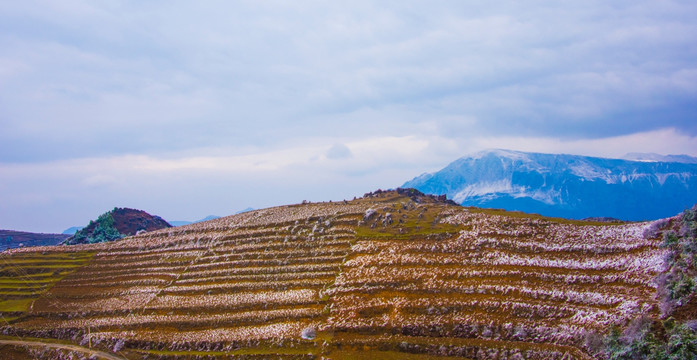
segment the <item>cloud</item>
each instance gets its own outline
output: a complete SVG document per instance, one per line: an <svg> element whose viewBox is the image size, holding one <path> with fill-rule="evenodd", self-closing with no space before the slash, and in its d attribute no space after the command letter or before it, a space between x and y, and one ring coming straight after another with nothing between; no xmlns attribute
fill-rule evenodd
<svg viewBox="0 0 697 360"><path fill-rule="evenodd" d="M685 154L693 156L697 155L697 136L692 136L679 132L674 127L618 136L599 138L590 138L570 140L548 137L485 137L473 139L473 148L498 148L511 149L523 151L549 153L563 153L603 157L618 158L630 152L669 154Z"/></svg>
<svg viewBox="0 0 697 360"><path fill-rule="evenodd" d="M332 159L337 159L348 158L352 156L352 154L349 148L343 144L335 144L328 150L326 154L327 158Z"/></svg>
<svg viewBox="0 0 697 360"><path fill-rule="evenodd" d="M487 135L527 133L531 136L598 137L613 136L671 126L694 135L697 131L694 120L697 98L696 59L691 45L696 41L697 26L687 14L695 14L697 6L688 1L611 3L596 1L568 4L500 2L494 5L476 5L445 1L427 5L412 1L404 5L361 1L343 4L269 2L264 4L215 2L204 3L96 4L85 2L46 6L6 4L0 10L0 21L7 25L0 39L0 62L15 70L0 73L5 80L0 87L0 118L5 131L0 136L3 161L37 161L93 155L103 156L137 152L151 154L233 142L244 145L269 144L337 125L325 121L339 114L358 114L364 108L379 114L373 120L352 116L349 137L354 137L362 128L385 125L395 117L395 108L422 115L469 118L473 125L440 135L455 138L473 130Z"/></svg>

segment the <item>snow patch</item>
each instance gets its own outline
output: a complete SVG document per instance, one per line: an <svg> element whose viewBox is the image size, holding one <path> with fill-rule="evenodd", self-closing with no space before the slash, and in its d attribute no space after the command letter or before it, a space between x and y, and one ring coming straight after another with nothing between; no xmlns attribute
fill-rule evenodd
<svg viewBox="0 0 697 360"><path fill-rule="evenodd" d="M692 174L683 172L684 173L659 173L655 174L657 180L661 186L663 186L669 177L673 176L679 179L681 182L686 183L692 176Z"/></svg>
<svg viewBox="0 0 697 360"><path fill-rule="evenodd" d="M491 182L482 182L469 185L457 192L453 197L453 201L460 203L471 197L480 196L495 193L511 193L513 189L511 179L503 179L503 180Z"/></svg>
<svg viewBox="0 0 697 360"><path fill-rule="evenodd" d="M549 205L562 204L561 196L561 192L559 190L555 190L551 189L552 190L538 190L534 192L529 194L528 196L536 200L544 203Z"/></svg>
<svg viewBox="0 0 697 360"><path fill-rule="evenodd" d="M607 173L602 172L598 168L591 165L587 163L583 163L569 168L572 174L582 178L582 179L591 181L598 180L602 180L609 184L615 183L617 179Z"/></svg>
<svg viewBox="0 0 697 360"><path fill-rule="evenodd" d="M501 149L488 149L469 155L464 158L472 160L478 160L490 155L494 155L500 158L505 158L513 160L520 160L529 161L530 159L528 153L516 151Z"/></svg>

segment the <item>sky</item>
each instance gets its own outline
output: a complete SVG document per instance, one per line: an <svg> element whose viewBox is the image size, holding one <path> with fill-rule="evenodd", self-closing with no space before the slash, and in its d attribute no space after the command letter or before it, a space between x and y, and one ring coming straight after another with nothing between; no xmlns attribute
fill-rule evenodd
<svg viewBox="0 0 697 360"><path fill-rule="evenodd" d="M434 171L467 154L489 148L613 157L632 152L697 155L697 2L691 0L483 1L210 1L26 0L0 2L0 228L51 233L82 225L114 207L133 207L173 220L196 220L211 214L225 216L248 207L259 208L309 201L348 200L375 189L396 187L421 173Z"/></svg>

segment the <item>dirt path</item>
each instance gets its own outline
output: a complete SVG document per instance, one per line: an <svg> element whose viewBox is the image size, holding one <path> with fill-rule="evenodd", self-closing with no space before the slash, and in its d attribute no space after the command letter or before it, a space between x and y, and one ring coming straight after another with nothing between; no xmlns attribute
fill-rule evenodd
<svg viewBox="0 0 697 360"><path fill-rule="evenodd" d="M89 356L96 355L97 358L111 360L128 360L125 358L117 355L91 349L75 345L67 344L53 343L33 341L15 340L6 340L0 339L0 345L26 346L31 347L39 347L59 349L81 352L86 354Z"/></svg>

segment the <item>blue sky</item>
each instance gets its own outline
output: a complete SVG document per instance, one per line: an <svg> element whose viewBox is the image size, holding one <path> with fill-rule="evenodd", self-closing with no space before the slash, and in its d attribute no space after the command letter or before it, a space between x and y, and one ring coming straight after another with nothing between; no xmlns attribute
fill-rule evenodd
<svg viewBox="0 0 697 360"><path fill-rule="evenodd" d="M342 200L379 188L394 187L421 173L435 170L465 154L490 147L614 157L633 151L697 155L697 3L693 1L428 1L354 1L344 4L322 1L64 1L3 1L0 12L0 228L52 232L79 225L116 206L137 207L170 220L197 219L209 214L226 215L250 206L258 208L310 200Z"/></svg>

